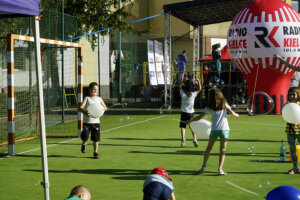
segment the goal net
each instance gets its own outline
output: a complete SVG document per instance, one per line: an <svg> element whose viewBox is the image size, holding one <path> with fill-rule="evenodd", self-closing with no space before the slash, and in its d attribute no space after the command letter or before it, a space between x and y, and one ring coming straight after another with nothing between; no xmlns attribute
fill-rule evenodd
<svg viewBox="0 0 300 200"><path fill-rule="evenodd" d="M25 36L11 34L0 39L0 86L1 90L0 97L0 154L6 154L8 151L8 145L14 145L14 143L39 137L39 125L38 98L37 87L34 38ZM78 129L81 129L81 114L77 114L77 106L82 100L82 78L81 74L82 58L81 45L76 43L59 41L46 39L41 39L42 76L44 100L46 131L48 137L77 137L78 133Z"/></svg>

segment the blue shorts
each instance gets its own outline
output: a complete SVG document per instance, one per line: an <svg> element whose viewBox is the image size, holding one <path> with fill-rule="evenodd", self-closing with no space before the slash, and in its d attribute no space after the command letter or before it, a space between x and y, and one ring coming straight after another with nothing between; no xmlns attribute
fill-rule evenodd
<svg viewBox="0 0 300 200"><path fill-rule="evenodd" d="M144 193L143 200L167 200L170 198L173 191L167 186L162 183L153 181L155 182L153 182L149 183L143 190Z"/></svg>
<svg viewBox="0 0 300 200"><path fill-rule="evenodd" d="M229 130L212 130L210 133L209 138L212 139L218 139L216 138L220 137L220 139L228 139L229 135Z"/></svg>

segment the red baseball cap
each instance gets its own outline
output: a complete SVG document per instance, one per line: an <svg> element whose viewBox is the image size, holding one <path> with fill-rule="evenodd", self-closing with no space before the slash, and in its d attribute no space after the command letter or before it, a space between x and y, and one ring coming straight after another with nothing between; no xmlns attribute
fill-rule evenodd
<svg viewBox="0 0 300 200"><path fill-rule="evenodd" d="M156 167L158 168L154 168L151 172L151 174L157 174L163 176L172 181L172 178L169 177L167 172L164 168L160 167Z"/></svg>

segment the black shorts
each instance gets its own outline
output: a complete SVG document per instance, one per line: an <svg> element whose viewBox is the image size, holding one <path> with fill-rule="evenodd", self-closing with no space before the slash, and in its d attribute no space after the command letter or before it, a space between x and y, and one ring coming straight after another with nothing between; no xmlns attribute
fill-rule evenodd
<svg viewBox="0 0 300 200"><path fill-rule="evenodd" d="M186 128L187 123L184 123L190 120L194 117L194 114L193 113L189 113L181 112L180 126L178 127L182 128Z"/></svg>
<svg viewBox="0 0 300 200"><path fill-rule="evenodd" d="M88 140L89 136L90 131L91 133L91 140L94 141L100 141L100 123L94 124L83 123L83 129L81 133L81 139L85 141Z"/></svg>

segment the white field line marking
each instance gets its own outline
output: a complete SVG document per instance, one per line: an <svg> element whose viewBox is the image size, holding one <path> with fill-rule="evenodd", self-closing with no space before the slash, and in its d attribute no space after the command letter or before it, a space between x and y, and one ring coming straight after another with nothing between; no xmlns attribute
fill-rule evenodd
<svg viewBox="0 0 300 200"><path fill-rule="evenodd" d="M121 126L106 130L102 131L102 133L107 132L114 130L121 129L119 128L127 127L133 125L142 123L153 120L159 118L164 117L162 116L158 116L160 117L156 117L148 119L142 121L136 122L129 124ZM68 140L54 144L50 145L47 146L47 148L62 144L70 142L74 140L78 139L80 138L74 138L69 140ZM22 152L21 152L15 155L19 155L34 151L40 150L42 148L38 148L30 150ZM7 156L0 158L0 160L6 158L10 157L11 156Z"/></svg>
<svg viewBox="0 0 300 200"><path fill-rule="evenodd" d="M136 122L129 124L117 127L103 131L101 132L107 132L118 129L129 126L142 123L153 120L155 120L155 119L163 117L164 116L158 116L160 117L156 117L148 119L142 121Z"/></svg>
<svg viewBox="0 0 300 200"><path fill-rule="evenodd" d="M237 188L244 191L257 196L263 197L265 197L261 195L246 189L231 182L227 180L225 182L228 184Z"/></svg>

